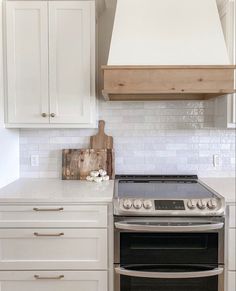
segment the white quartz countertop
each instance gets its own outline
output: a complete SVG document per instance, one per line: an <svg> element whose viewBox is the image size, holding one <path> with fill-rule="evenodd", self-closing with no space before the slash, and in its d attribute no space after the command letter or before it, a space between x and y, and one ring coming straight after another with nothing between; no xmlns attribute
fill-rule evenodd
<svg viewBox="0 0 236 291"><path fill-rule="evenodd" d="M112 180L99 183L84 181L65 181L57 179L30 179L22 178L0 189L0 203L21 203L40 202L44 203L57 202L61 202L68 203L72 202L76 203L108 203L112 202L113 197L114 181Z"/></svg>
<svg viewBox="0 0 236 291"><path fill-rule="evenodd" d="M78 203L111 203L113 198L114 185L114 181L112 180L99 183L83 181L65 181L57 179L34 179L22 178L0 189L0 203L28 203L32 202L50 203L62 202L67 203L73 202ZM236 197L235 190L236 178L200 178L201 181L218 193L225 197L227 203L236 203Z"/></svg>
<svg viewBox="0 0 236 291"><path fill-rule="evenodd" d="M224 197L227 203L235 203L236 201L236 186L235 188L236 182L236 178L234 177L230 178L201 178L199 179L209 187Z"/></svg>

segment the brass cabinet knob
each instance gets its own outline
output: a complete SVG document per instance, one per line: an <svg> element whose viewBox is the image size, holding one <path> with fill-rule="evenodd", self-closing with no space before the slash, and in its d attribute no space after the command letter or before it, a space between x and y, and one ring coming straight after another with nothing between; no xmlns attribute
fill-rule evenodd
<svg viewBox="0 0 236 291"><path fill-rule="evenodd" d="M48 117L47 116L47 114L45 113L43 113L40 115L44 118Z"/></svg>
<svg viewBox="0 0 236 291"><path fill-rule="evenodd" d="M53 119L56 115L55 113L51 113L50 115Z"/></svg>

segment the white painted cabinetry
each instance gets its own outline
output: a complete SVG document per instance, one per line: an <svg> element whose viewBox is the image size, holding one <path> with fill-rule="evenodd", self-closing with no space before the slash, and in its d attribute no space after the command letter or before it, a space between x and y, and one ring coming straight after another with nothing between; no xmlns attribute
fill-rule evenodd
<svg viewBox="0 0 236 291"><path fill-rule="evenodd" d="M230 60L233 65L236 61L236 52L235 48L236 34L236 24L235 20L236 14L236 7L235 0L223 0L219 8L219 12L221 20L223 30ZM236 93L226 96L222 96L215 99L215 126L223 128L236 128ZM235 83L236 81L236 74L235 76ZM235 87L236 89L236 82Z"/></svg>
<svg viewBox="0 0 236 291"><path fill-rule="evenodd" d="M0 272L0 290L3 291L63 291L67 290L70 291L107 291L107 273L104 271L96 271L92 272L84 271L30 271L7 271L3 272Z"/></svg>
<svg viewBox="0 0 236 291"><path fill-rule="evenodd" d="M228 225L227 238L226 240L228 245L227 246L227 257L226 255L227 261L227 276L226 281L227 287L227 291L231 291L236 290L236 257L235 248L236 240L235 242L236 236L236 226L235 221L236 205L231 204L228 206L229 218Z"/></svg>
<svg viewBox="0 0 236 291"><path fill-rule="evenodd" d="M39 1L10 1L6 3L6 17L7 73L7 108L8 106L7 117L9 123L47 123L49 118L42 118L41 113L49 111L48 102L48 40L47 33L48 27L47 6L47 2Z"/></svg>
<svg viewBox="0 0 236 291"><path fill-rule="evenodd" d="M22 205L0 205L0 287L1 291L26 290L39 291L43 290L50 291L54 290L61 291L69 290L72 291L84 290L89 291L108 291L108 222L107 218L108 214L108 205L81 204L69 205L53 205L44 203L34 205L30 204Z"/></svg>
<svg viewBox="0 0 236 291"><path fill-rule="evenodd" d="M55 118L51 118L51 123L89 123L91 116L91 82L93 81L90 76L91 58L90 50L91 44L90 32L92 28L91 21L91 2L87 1L78 2L70 1L53 1L49 3L49 40L50 44L49 51L50 77L49 75L50 85L50 112L55 114Z"/></svg>
<svg viewBox="0 0 236 291"><path fill-rule="evenodd" d="M6 86L5 90L6 100L6 127L93 127L95 119L95 6L94 1L6 1L5 18L5 39L6 45L5 49L6 59Z"/></svg>
<svg viewBox="0 0 236 291"><path fill-rule="evenodd" d="M65 229L57 228L43 229L0 229L0 270L15 270L13 269L33 270L37 269L40 270L44 269L53 270L60 269L87 270L92 270L107 269L107 233L106 229Z"/></svg>

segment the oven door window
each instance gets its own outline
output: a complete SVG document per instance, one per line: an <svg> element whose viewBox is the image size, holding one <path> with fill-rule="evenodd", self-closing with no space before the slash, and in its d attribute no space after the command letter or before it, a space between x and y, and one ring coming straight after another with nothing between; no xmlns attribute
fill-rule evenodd
<svg viewBox="0 0 236 291"><path fill-rule="evenodd" d="M120 235L120 264L173 264L171 263L180 264L192 264L193 262L196 264L218 264L218 233L142 233L122 232Z"/></svg>
<svg viewBox="0 0 236 291"><path fill-rule="evenodd" d="M213 276L211 275L208 276L207 273L213 270L217 270L218 269L213 267L187 266L180 266L182 267L174 266L142 266L138 267L128 267L126 270L131 273L127 275L120 275L120 291L191 291L218 291L218 275ZM146 278L144 273L151 273L155 277L155 274L159 274L161 273L169 275L169 278L150 278ZM184 278L185 276L180 274L188 274L188 272L198 272L195 274L201 274L201 276L196 275L191 278ZM171 278L177 276L174 274L179 274L181 278ZM203 273L206 273L206 276L201 277ZM136 273L141 273L141 277Z"/></svg>

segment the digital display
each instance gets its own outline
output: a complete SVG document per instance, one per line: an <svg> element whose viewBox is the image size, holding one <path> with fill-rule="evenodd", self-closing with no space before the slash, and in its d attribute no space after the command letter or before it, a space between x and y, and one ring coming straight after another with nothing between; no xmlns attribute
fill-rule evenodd
<svg viewBox="0 0 236 291"><path fill-rule="evenodd" d="M184 201L182 200L155 200L155 210L185 210Z"/></svg>

